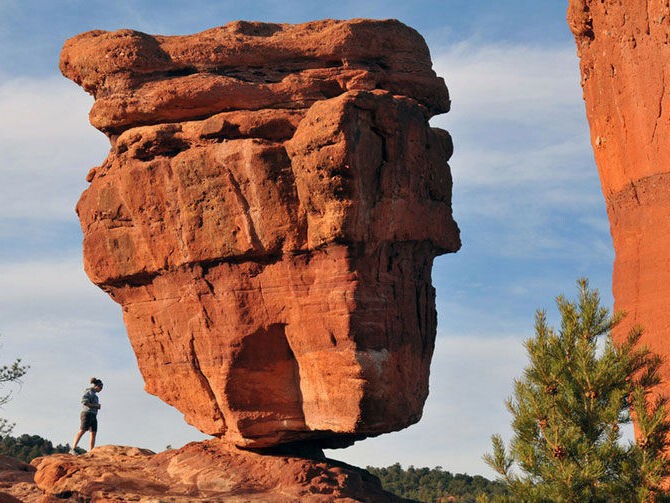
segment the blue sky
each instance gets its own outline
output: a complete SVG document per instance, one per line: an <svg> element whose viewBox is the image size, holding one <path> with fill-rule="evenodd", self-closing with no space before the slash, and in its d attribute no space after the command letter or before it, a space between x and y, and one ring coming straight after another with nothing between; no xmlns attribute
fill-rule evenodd
<svg viewBox="0 0 670 503"><path fill-rule="evenodd" d="M493 432L509 436L510 419L503 404L526 363L521 342L531 335L535 308L553 309L553 298L560 293L573 294L577 277L588 276L610 305L612 250L604 204L588 138L574 44L565 22L566 2L529 0L343 1L328 3L299 1L83 1L0 0L0 343L4 362L18 355L31 365L30 373L0 414L17 423L15 433L37 433L56 442L70 442L76 430L80 395L90 376L97 375L105 381L99 442L141 446L157 450L203 438L201 434L184 423L179 413L146 393L123 327L120 308L86 279L81 266L81 234L74 209L89 168L101 164L109 147L105 137L88 124L87 114L93 100L57 71L58 56L64 39L90 29L132 28L151 33L188 34L239 19L295 23L322 18L397 18L418 30L428 41L436 72L445 78L452 97L452 111L431 121L453 135L454 214L461 228L463 247L459 253L437 258L433 272L438 304L438 339L431 376L431 391L421 423L403 431L360 442L348 449L328 452L332 457L360 465L440 466L453 472L492 474L481 460Z"/></svg>

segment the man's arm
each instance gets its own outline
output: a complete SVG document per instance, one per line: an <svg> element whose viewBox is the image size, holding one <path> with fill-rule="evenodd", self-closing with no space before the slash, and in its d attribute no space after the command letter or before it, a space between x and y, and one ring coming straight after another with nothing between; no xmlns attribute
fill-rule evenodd
<svg viewBox="0 0 670 503"><path fill-rule="evenodd" d="M93 409L101 409L101 404L90 401L91 397L90 393L86 393L82 398L82 404L87 407Z"/></svg>

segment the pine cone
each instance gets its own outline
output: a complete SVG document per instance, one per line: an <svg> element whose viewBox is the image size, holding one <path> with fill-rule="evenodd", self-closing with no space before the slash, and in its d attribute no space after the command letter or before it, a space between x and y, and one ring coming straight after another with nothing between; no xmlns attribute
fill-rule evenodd
<svg viewBox="0 0 670 503"><path fill-rule="evenodd" d="M566 454L566 451L564 447L560 445L553 447L553 451L552 453L554 458L561 459L565 458Z"/></svg>
<svg viewBox="0 0 670 503"><path fill-rule="evenodd" d="M546 393L553 396L554 394L555 396L558 392L558 388L556 384L554 383L552 383L545 386L545 393Z"/></svg>

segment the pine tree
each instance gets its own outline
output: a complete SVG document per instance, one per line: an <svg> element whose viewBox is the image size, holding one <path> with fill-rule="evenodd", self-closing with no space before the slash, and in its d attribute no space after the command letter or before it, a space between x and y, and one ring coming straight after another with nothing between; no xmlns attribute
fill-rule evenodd
<svg viewBox="0 0 670 503"><path fill-rule="evenodd" d="M21 379L26 373L29 367L22 364L20 359L16 359L12 364L0 366L0 388L5 386L8 383L21 383ZM15 424L9 423L5 418L0 418L0 436L10 434ZM11 399L11 391L3 395L0 395L0 408Z"/></svg>
<svg viewBox="0 0 670 503"><path fill-rule="evenodd" d="M549 327L545 311L536 311L535 336L524 343L530 360L522 378L515 380L513 396L506 403L512 415L513 437L507 449L499 435L492 436L493 452L484 456L485 461L498 472L517 502L635 502L668 501L659 488L662 479L670 474L670 462L662 456L670 429L666 413L666 400L652 392L660 380L658 373L661 359L639 344L642 330L634 327L621 345L613 341L611 331L623 319L621 314L612 315L601 305L598 290L590 290L587 279L579 279L576 302L560 296L555 300L562 320L559 331ZM631 414L635 416L637 444L621 438L620 426L631 421Z"/></svg>

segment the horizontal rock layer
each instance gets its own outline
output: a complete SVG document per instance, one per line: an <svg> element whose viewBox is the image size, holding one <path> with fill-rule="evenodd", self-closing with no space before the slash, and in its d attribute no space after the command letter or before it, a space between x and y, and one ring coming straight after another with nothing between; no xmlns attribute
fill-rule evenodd
<svg viewBox="0 0 670 503"><path fill-rule="evenodd" d="M324 20L298 25L258 23L240 21L193 35L183 36L153 36L130 30L86 32L67 41L61 54L60 67L64 75L78 83L97 99L91 113L91 124L104 131L119 132L135 125L188 120L227 110L277 108L305 108L319 100L331 98L347 91L383 89L416 99L427 114L443 113L449 109L449 97L443 80L435 76L427 47L417 32L395 20L381 21L360 19L349 21Z"/></svg>
<svg viewBox="0 0 670 503"><path fill-rule="evenodd" d="M89 32L66 42L61 61L63 72L96 95L91 122L109 134L113 146L104 164L88 173L89 186L76 206L84 234L84 261L87 275L123 306L124 319L147 389L184 413L186 420L202 431L253 449L306 440L330 447L347 445L360 438L403 428L419 420L428 390L428 376L436 328L435 293L430 281L433 256L460 248L458 229L451 215L450 135L427 124L427 117L448 107L446 87L432 72L427 49L419 34L395 21L325 21L296 26L239 22L188 37L154 37L134 32ZM293 93L287 98L262 79L281 68L287 73L281 80ZM223 68L236 85L205 92L198 82L219 78ZM249 101L245 85L267 97L267 101ZM305 72L319 72L317 79L304 78ZM351 64L362 79L351 77Z"/></svg>

